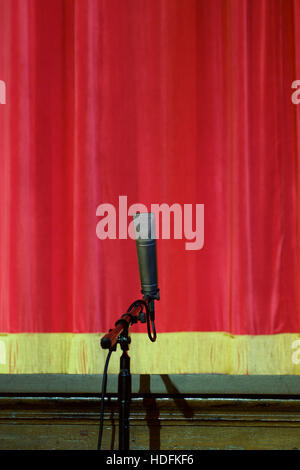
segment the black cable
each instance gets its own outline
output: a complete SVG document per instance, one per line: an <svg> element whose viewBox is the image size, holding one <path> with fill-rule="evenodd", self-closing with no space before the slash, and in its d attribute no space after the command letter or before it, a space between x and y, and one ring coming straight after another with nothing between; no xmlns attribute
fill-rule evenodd
<svg viewBox="0 0 300 470"><path fill-rule="evenodd" d="M156 330L154 320L151 320L152 329L152 333L151 335L150 323L148 319L147 326L148 336L151 341L154 342L156 341Z"/></svg>
<svg viewBox="0 0 300 470"><path fill-rule="evenodd" d="M151 341L154 342L156 341L156 332L154 320L151 315L150 311L149 306L146 302L144 302L146 310L146 314L147 330L148 336ZM151 320L152 330L152 334L151 331L150 322Z"/></svg>
<svg viewBox="0 0 300 470"><path fill-rule="evenodd" d="M107 379L107 374L108 366L111 354L112 354L113 350L111 348L108 353L105 364L102 381L102 388L101 401L100 418L100 422L98 438L97 450L101 450L102 438L103 431L104 413L104 400L106 391Z"/></svg>

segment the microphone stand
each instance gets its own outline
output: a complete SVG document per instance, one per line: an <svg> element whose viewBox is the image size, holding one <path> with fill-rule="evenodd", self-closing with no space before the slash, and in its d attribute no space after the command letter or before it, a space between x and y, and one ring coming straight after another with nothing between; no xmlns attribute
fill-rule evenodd
<svg viewBox="0 0 300 470"><path fill-rule="evenodd" d="M118 395L119 417L119 450L129 450L129 444L130 426L129 421L131 397L131 385L130 358L128 354L129 346L131 339L129 332L131 325L138 322L145 323L147 320L148 334L151 341L156 341L156 335L154 321L154 298L147 297L143 300L138 300L131 305L128 310L115 324L115 328L110 330L101 340L101 348L116 351L117 344L120 345L122 352L120 359L120 370L118 378ZM153 337L150 331L150 319L152 323ZM144 305L146 309L146 315L143 311Z"/></svg>

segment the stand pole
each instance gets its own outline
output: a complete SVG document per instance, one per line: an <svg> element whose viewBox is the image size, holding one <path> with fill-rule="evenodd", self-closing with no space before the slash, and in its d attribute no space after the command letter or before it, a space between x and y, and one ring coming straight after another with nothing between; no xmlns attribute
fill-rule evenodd
<svg viewBox="0 0 300 470"><path fill-rule="evenodd" d="M122 337L119 341L123 352L120 358L120 371L118 379L118 390L119 412L119 450L129 450L129 432L130 428L129 423L130 406L131 398L131 385L130 362L130 358L127 352L129 348L128 344L130 339L127 335Z"/></svg>

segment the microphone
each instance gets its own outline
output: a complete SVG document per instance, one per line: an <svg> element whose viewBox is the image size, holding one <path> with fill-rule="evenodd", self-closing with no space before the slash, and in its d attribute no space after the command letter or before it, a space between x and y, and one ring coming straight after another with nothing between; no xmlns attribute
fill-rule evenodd
<svg viewBox="0 0 300 470"><path fill-rule="evenodd" d="M153 213L138 213L133 216L138 262L141 286L141 291L145 299L153 300L154 299L159 300L159 293L157 273L156 235L155 230L155 218Z"/></svg>
<svg viewBox="0 0 300 470"><path fill-rule="evenodd" d="M159 293L157 274L156 239L155 226L155 218L153 213L138 213L133 216L133 222L136 242L136 246L141 286L141 291L143 295L143 300L138 300L132 303L127 311L115 324L115 328L110 330L101 340L101 347L104 349L110 349L115 348L124 329L128 333L128 329L131 324L140 321L143 323L147 322L148 337L152 342L156 341L155 314L154 300L160 300ZM144 305L146 309L146 318L143 310ZM152 324L152 334L150 324Z"/></svg>

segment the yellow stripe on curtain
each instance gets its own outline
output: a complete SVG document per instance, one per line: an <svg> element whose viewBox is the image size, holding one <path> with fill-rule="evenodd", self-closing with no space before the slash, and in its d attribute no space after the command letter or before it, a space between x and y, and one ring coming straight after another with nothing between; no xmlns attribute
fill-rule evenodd
<svg viewBox="0 0 300 470"><path fill-rule="evenodd" d="M220 332L182 332L159 334L156 343L151 343L145 333L131 333L132 341L129 352L131 359L131 372L138 374L160 374L211 373L248 375L265 374L285 374L300 375L300 334L261 335L257 336L240 335L236 336ZM102 373L107 352L100 347L100 340L103 334L88 334L56 333L44 334L0 334L0 373L26 374L30 373L93 374ZM119 346L117 352L112 354L109 366L109 373L118 373L120 352Z"/></svg>

